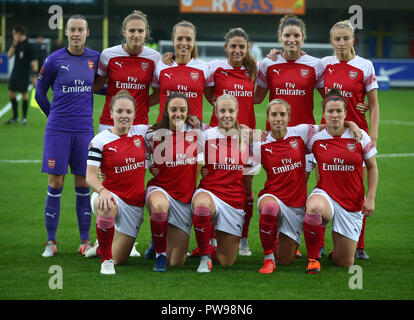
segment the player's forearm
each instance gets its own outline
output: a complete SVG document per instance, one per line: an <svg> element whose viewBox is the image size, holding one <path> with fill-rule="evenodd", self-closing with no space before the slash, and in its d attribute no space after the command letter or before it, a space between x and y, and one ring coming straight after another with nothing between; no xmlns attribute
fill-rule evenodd
<svg viewBox="0 0 414 320"><path fill-rule="evenodd" d="M379 119L380 117L379 111L379 107L377 103L376 105L371 108L370 109L370 120L371 132L370 136L373 143L376 146L377 141L378 137Z"/></svg>
<svg viewBox="0 0 414 320"><path fill-rule="evenodd" d="M376 194L378 183L379 176L378 169L375 157L370 159L369 160L366 164L367 166L367 182L368 186L367 191L367 199L374 201L375 201Z"/></svg>
<svg viewBox="0 0 414 320"><path fill-rule="evenodd" d="M47 117L48 117L50 113L50 109L51 105L49 100L47 97L47 93L48 89L45 89L41 81L42 80L38 80L36 89L35 94L35 99L41 109Z"/></svg>

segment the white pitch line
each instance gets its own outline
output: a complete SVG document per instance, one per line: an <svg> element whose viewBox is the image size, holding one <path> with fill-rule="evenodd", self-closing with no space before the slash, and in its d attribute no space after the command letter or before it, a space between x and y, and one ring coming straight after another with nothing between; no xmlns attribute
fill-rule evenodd
<svg viewBox="0 0 414 320"><path fill-rule="evenodd" d="M0 111L0 118L5 114L11 109L11 102L8 102ZM31 83L28 88L28 92L29 98L30 100L31 89L32 91L33 86ZM20 93L16 96L16 100L19 102L21 99L21 95Z"/></svg>
<svg viewBox="0 0 414 320"><path fill-rule="evenodd" d="M380 120L380 123L385 124L402 125L407 125L412 126L414 125L414 121L408 121L392 120Z"/></svg>
<svg viewBox="0 0 414 320"><path fill-rule="evenodd" d="M42 160L0 160L0 163L5 163L18 164L22 163L23 164L39 163L42 163Z"/></svg>
<svg viewBox="0 0 414 320"><path fill-rule="evenodd" d="M379 154L375 157L378 158L388 158L405 157L414 157L414 153L393 153L389 154Z"/></svg>

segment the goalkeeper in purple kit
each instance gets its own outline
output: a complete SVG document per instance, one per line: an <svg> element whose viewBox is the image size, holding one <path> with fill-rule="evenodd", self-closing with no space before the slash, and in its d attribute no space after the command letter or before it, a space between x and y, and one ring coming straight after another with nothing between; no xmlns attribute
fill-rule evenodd
<svg viewBox="0 0 414 320"><path fill-rule="evenodd" d="M45 209L45 221L47 233L47 241L42 257L51 257L56 255L56 235L60 212L60 199L64 183L64 179L69 165L74 178L76 197L76 210L81 242L79 246L79 252L83 254L90 248L89 235L91 220L90 191L85 179L88 150L88 145L94 136L93 123L93 85L100 54L85 47L86 38L89 34L88 23L82 15L74 15L68 19L65 31L68 41L68 47L57 50L47 57L40 71L37 84L35 98L42 110L48 118L45 131L44 140L42 172L48 174L48 186ZM54 92L52 104L48 99L47 93L50 87Z"/></svg>

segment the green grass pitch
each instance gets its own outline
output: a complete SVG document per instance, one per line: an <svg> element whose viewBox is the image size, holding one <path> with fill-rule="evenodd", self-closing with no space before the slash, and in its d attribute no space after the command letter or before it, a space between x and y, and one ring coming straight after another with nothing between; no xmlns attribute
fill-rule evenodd
<svg viewBox="0 0 414 320"><path fill-rule="evenodd" d="M380 155L395 154L412 154L398 157L378 157L380 179L376 201L376 213L367 220L366 245L370 260L355 262L362 268L363 289L350 290L349 281L352 276L347 268L339 268L326 258L322 259L322 273L308 276L305 272L307 259L296 260L293 266L278 267L278 271L270 275L263 275L258 273L263 257L258 230L258 214L255 209L249 231L249 242L253 253L252 257L239 257L233 267L223 267L215 265L211 274L196 274L199 259L188 259L185 265L180 267L169 267L167 272L159 274L152 271L154 261L131 257L127 266L117 267L115 276L101 276L99 259L86 259L78 254L79 237L75 209L75 196L72 176L67 174L61 201L61 211L59 227L57 234L58 254L52 258L42 258L46 233L44 222L44 208L47 186L47 175L40 173L41 163L11 163L4 160L41 160L46 119L39 109L29 108L28 126L2 124L12 115L10 111L0 118L0 246L1 250L0 267L0 299L35 299L99 299L169 300L206 299L252 300L301 299L339 300L414 299L414 255L413 245L414 215L413 179L414 127L413 90L394 89L379 92L381 116L378 149ZM138 238L138 251L143 254L150 240L149 217L147 213ZM50 289L49 282L54 273L48 273L54 264L62 268L62 289ZM253 189L256 196L263 186L265 175L262 170L253 180ZM255 106L258 128L264 128L264 104ZM95 129L105 98L95 95ZM0 108L7 104L7 84L0 84ZM320 96L315 93L315 117L320 120ZM95 220L93 216L90 234L92 243L96 238ZM329 225L326 238L327 250L333 249ZM152 107L150 114L151 124L156 119L158 107ZM211 106L205 104L205 119L210 120ZM309 182L309 190L316 184L313 173ZM194 234L190 242L190 250L196 246ZM306 256L305 244L302 240L300 250Z"/></svg>

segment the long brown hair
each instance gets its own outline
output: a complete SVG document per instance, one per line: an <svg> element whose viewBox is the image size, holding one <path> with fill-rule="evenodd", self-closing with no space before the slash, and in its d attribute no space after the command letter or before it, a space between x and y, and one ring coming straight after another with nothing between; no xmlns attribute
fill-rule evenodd
<svg viewBox="0 0 414 320"><path fill-rule="evenodd" d="M249 43L249 39L248 35L244 29L240 28L233 28L228 31L224 38L227 46L231 38L236 37L241 37L245 39L246 41L247 46L247 50L245 58L243 60L243 65L249 73L251 81L254 81L257 75L257 63L254 57L251 55Z"/></svg>
<svg viewBox="0 0 414 320"><path fill-rule="evenodd" d="M298 26L300 29L304 38L303 38L305 41L306 37L306 27L304 21L300 18L298 16L289 14L282 17L279 24L278 31L278 37L280 42L282 34L284 28L287 26L293 25L294 26Z"/></svg>
<svg viewBox="0 0 414 320"><path fill-rule="evenodd" d="M189 102L187 96L186 97L183 93L177 92L173 92L168 95L166 100L163 114L161 120L157 123L152 126L148 131L148 132L155 131L159 129L170 129L169 126L169 121L168 106L171 100L176 98L180 98L185 100L186 101L188 112L189 110ZM187 117L185 120L186 123L188 123L188 119L189 113L187 113Z"/></svg>
<svg viewBox="0 0 414 320"><path fill-rule="evenodd" d="M172 41L174 41L175 34L177 27L188 27L192 29L194 33L194 45L193 49L191 53L191 57L195 60L198 56L198 48L196 42L196 27L190 22L185 20L181 20L183 21L179 22L173 26L172 33Z"/></svg>

